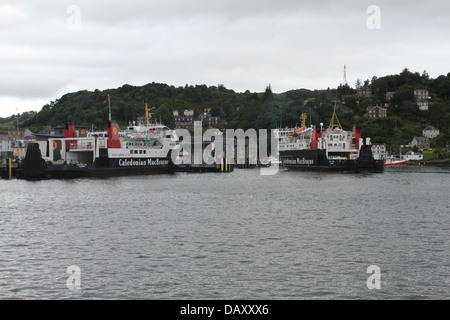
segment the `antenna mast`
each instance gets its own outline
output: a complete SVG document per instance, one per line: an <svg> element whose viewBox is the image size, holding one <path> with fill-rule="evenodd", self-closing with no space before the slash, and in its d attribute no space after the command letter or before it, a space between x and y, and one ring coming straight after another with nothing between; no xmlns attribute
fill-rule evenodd
<svg viewBox="0 0 450 320"><path fill-rule="evenodd" d="M348 84L347 81L347 76L346 65L344 65L344 75L343 82L343 86L346 86Z"/></svg>

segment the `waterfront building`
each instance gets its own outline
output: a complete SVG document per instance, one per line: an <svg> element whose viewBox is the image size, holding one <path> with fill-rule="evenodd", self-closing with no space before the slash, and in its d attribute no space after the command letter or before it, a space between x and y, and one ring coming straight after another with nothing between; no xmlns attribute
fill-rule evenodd
<svg viewBox="0 0 450 320"><path fill-rule="evenodd" d="M0 135L0 160L2 161L12 156L11 151L11 144L10 140L6 137L2 135Z"/></svg>
<svg viewBox="0 0 450 320"><path fill-rule="evenodd" d="M412 161L419 161L423 160L423 154L422 154L418 152L409 151L403 155L403 159L405 160Z"/></svg>
<svg viewBox="0 0 450 320"><path fill-rule="evenodd" d="M387 149L386 151L386 145L383 143L372 143L372 152L375 153L386 153Z"/></svg>
<svg viewBox="0 0 450 320"><path fill-rule="evenodd" d="M27 144L25 141L21 140L11 141L11 151L13 155L14 158L19 159L24 159L26 154L27 148Z"/></svg>

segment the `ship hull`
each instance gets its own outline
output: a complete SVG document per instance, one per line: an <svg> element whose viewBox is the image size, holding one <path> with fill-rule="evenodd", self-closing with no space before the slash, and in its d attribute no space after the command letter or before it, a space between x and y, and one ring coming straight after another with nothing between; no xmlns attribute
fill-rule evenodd
<svg viewBox="0 0 450 320"><path fill-rule="evenodd" d="M133 158L129 157L115 158L108 157L106 152L92 163L88 164L74 164L68 163L56 164L45 162L42 158L38 145L29 144L26 156L21 167L17 169L17 177L22 179L33 180L60 179L95 178L102 178L126 176L161 174L173 172L174 167L170 157L171 150L166 157L154 158Z"/></svg>
<svg viewBox="0 0 450 320"><path fill-rule="evenodd" d="M385 166L407 166L408 162L407 160L393 160L391 161L387 161L385 162Z"/></svg>
<svg viewBox="0 0 450 320"><path fill-rule="evenodd" d="M75 165L61 164L52 164L50 165L43 165L42 168L36 169L23 169L18 171L18 177L29 180L63 179L92 178L102 178L126 176L149 175L170 173L173 171L170 165L161 166L135 167L105 167L97 168L93 166L88 166L84 167Z"/></svg>
<svg viewBox="0 0 450 320"><path fill-rule="evenodd" d="M382 173L384 170L384 161L380 160L375 160L372 156L368 154L361 156L356 160L344 159L327 159L325 150L293 150L291 151L284 151L280 153L283 165L287 168L293 170L308 171L325 172L348 173Z"/></svg>

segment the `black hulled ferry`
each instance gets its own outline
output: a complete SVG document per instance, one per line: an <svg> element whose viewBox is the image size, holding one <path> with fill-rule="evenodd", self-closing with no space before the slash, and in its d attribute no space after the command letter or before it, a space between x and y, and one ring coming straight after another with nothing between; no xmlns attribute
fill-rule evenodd
<svg viewBox="0 0 450 320"><path fill-rule="evenodd" d="M154 123L149 123L147 107L145 123L131 124L121 132L116 122L109 119L106 132L89 132L86 137L77 137L75 125L70 123L66 123L64 138L49 139L46 148L46 156L43 158L39 143L30 143L25 157L17 171L17 177L30 180L43 179L55 179L97 177L107 177L169 173L173 171L172 152L179 147L178 140L175 131L162 124Z"/></svg>
<svg viewBox="0 0 450 320"><path fill-rule="evenodd" d="M369 138L364 141L361 136L361 128L357 126L351 131L347 131L343 130L336 115L336 109L335 107L332 119L328 128L323 129L323 124L316 126L306 127L306 114L301 115L302 122L301 127L279 129L275 130L275 136L279 142L279 152L282 165L289 169L307 171L338 172L347 173L380 173L384 171L384 161L380 160L374 159Z"/></svg>

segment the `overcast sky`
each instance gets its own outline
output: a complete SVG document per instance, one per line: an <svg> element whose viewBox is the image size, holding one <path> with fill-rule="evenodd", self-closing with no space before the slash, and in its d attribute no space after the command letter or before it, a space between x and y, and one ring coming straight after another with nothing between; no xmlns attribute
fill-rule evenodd
<svg viewBox="0 0 450 320"><path fill-rule="evenodd" d="M336 88L343 80L343 68L347 65L347 81L353 88L357 78L364 80L397 73L407 66L411 71L422 73L425 69L433 79L450 71L450 0L416 1L388 0L333 0L137 0L118 1L36 0L0 0L0 118L31 110L40 111L43 105L69 92L120 87L124 84L139 85L155 82L178 86L202 84L211 85L221 84L236 91L262 92L269 83L276 93L298 88L317 89Z"/></svg>

